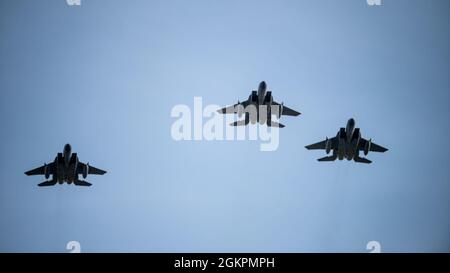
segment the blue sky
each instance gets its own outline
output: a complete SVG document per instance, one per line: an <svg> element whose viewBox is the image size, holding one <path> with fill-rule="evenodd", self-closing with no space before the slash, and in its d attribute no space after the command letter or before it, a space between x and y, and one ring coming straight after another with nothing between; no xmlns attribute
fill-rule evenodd
<svg viewBox="0 0 450 273"><path fill-rule="evenodd" d="M384 0L381 7L369 7L364 0L340 1L250 1L171 0L167 1L118 1L82 0L82 6L68 6L65 1L0 0L0 121L2 125L0 148L0 252L66 252L67 241L78 240L84 252L366 252L367 241L379 240L383 252L450 252L450 168L449 115L450 59L449 2L445 0ZM279 149L274 152L260 152L258 141L173 141L170 132L174 120L169 113L176 104L194 105L194 96L202 96L204 104L227 105L246 98L261 80L265 80L275 99L302 113L300 117L284 117ZM307 150L303 146L334 136L350 117L354 118L364 137L390 149L386 154L370 153L371 166L342 161L321 164L315 160L326 153ZM23 172L53 160L65 143L71 143L81 160L108 171L107 175L87 177L94 186L83 188L65 184L47 188L36 187L43 177L26 177Z"/></svg>

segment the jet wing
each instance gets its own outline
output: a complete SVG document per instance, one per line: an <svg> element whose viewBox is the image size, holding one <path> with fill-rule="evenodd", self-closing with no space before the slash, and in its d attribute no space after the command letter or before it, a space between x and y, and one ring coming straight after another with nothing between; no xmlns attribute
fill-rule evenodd
<svg viewBox="0 0 450 273"><path fill-rule="evenodd" d="M234 104L236 105L226 107L221 109L217 111L218 113L227 114L236 113L236 108L234 107L238 104Z"/></svg>
<svg viewBox="0 0 450 273"><path fill-rule="evenodd" d="M326 140L320 142L306 146L304 147L309 150L320 149L325 150L326 148L326 146L327 140ZM334 138L328 139L329 142L330 140L330 149L335 149L336 147L335 143L336 141L336 137L332 137Z"/></svg>
<svg viewBox="0 0 450 273"><path fill-rule="evenodd" d="M301 114L301 113L294 110L288 107L283 105L283 107L281 115L292 116L297 116ZM274 101L273 100L272 105L280 105L280 104Z"/></svg>
<svg viewBox="0 0 450 273"><path fill-rule="evenodd" d="M99 169L90 165L89 164L88 173L88 174L101 175L102 175L106 173L106 171ZM77 171L78 174L82 174L84 169L86 166L87 165L79 161Z"/></svg>
<svg viewBox="0 0 450 273"><path fill-rule="evenodd" d="M47 168L49 173L53 173L53 167L54 163L53 162L48 164L37 168L33 169L29 171L25 172L25 174L29 176L34 175L44 175L45 173L45 168Z"/></svg>
<svg viewBox="0 0 450 273"><path fill-rule="evenodd" d="M370 149L370 151L377 152L385 152L389 150L381 146L376 144L373 142L371 142ZM359 142L358 149L360 150L364 150L365 146L368 141L366 139L362 138L361 138Z"/></svg>
<svg viewBox="0 0 450 273"><path fill-rule="evenodd" d="M227 114L237 113L237 108L235 107L239 105L237 104L233 104L235 105L230 106L220 109L217 111L218 113ZM239 104L243 106L243 108L244 108L248 106L248 102L246 101L242 102Z"/></svg>

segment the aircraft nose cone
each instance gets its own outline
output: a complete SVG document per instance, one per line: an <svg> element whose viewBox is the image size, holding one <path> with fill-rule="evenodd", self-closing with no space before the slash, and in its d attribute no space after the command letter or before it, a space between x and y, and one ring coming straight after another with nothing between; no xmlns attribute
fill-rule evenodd
<svg viewBox="0 0 450 273"><path fill-rule="evenodd" d="M71 145L70 144L66 144L64 147L64 150L67 151L71 151Z"/></svg>
<svg viewBox="0 0 450 273"><path fill-rule="evenodd" d="M355 124L355 120L352 118L350 118L349 121L350 126L354 126Z"/></svg>
<svg viewBox="0 0 450 273"><path fill-rule="evenodd" d="M265 89L267 85L266 85L265 81L262 81L260 84L260 88Z"/></svg>

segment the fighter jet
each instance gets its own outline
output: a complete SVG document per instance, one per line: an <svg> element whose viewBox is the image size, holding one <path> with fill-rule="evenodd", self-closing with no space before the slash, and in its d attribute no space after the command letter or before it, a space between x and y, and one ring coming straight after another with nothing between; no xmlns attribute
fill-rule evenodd
<svg viewBox="0 0 450 273"><path fill-rule="evenodd" d="M281 115L292 116L298 116L300 113L285 106L281 103L274 102L271 91L267 91L267 85L263 80L259 85L258 90L253 90L247 100L238 103L232 106L229 106L217 111L222 114L237 114L240 119L244 113L246 117L242 120L237 121L230 124L232 126L244 126L250 123L254 124L258 122L262 124L266 123L270 127L277 127L281 128L286 127L282 124L274 121L272 121L272 115L276 115L279 120ZM260 113L261 109L265 112ZM278 106L277 108L270 106Z"/></svg>
<svg viewBox="0 0 450 273"><path fill-rule="evenodd" d="M337 159L342 160L345 158L349 161L353 159L355 162L364 163L369 163L373 162L365 158L359 156L359 152L363 151L366 156L370 151L377 152L386 152L388 149L373 143L371 139L367 140L361 137L360 128L355 128L355 120L352 118L348 120L346 128L340 128L336 136L330 139L326 138L326 140L304 147L309 150L319 149L325 150L328 155L332 149L333 155L318 159L318 161L333 161Z"/></svg>
<svg viewBox="0 0 450 273"><path fill-rule="evenodd" d="M57 183L62 184L65 182L69 184L73 183L78 186L91 186L92 184L88 182L83 180L79 180L80 173L84 179L89 174L102 175L106 173L106 171L90 166L89 163L86 164L79 161L77 153L71 153L71 148L70 144L66 144L64 147L63 153L58 153L54 161L48 164L44 164L44 165L38 168L25 172L26 175L44 175L47 180L52 174L52 180L45 181L37 185L41 187L48 186L52 186Z"/></svg>

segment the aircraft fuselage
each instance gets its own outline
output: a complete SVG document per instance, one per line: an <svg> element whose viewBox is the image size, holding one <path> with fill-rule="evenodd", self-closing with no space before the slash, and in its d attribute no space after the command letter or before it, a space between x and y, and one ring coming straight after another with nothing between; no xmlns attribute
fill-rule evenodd
<svg viewBox="0 0 450 273"><path fill-rule="evenodd" d="M337 157L337 159L342 160L344 159L351 160L359 156L359 152L358 147L361 136L359 128L355 128L355 121L351 118L347 123L346 128L340 128L336 136L337 142L337 147L333 151L333 156Z"/></svg>
<svg viewBox="0 0 450 273"><path fill-rule="evenodd" d="M66 144L64 147L63 153L58 153L57 157L56 157L54 162L54 166L56 166L55 171L53 174L53 179L57 181L60 185L66 182L69 184L74 183L72 182L78 181L78 175L76 171L78 167L78 161L79 163L78 157L76 153L71 153L71 148L70 144Z"/></svg>
<svg viewBox="0 0 450 273"><path fill-rule="evenodd" d="M258 90L252 92L248 99L249 104L246 109L246 114L245 118L247 123L256 124L258 121L261 125L267 122L270 122L272 118L271 107L273 99L271 93L272 92L267 92L267 85L263 80L259 85Z"/></svg>

